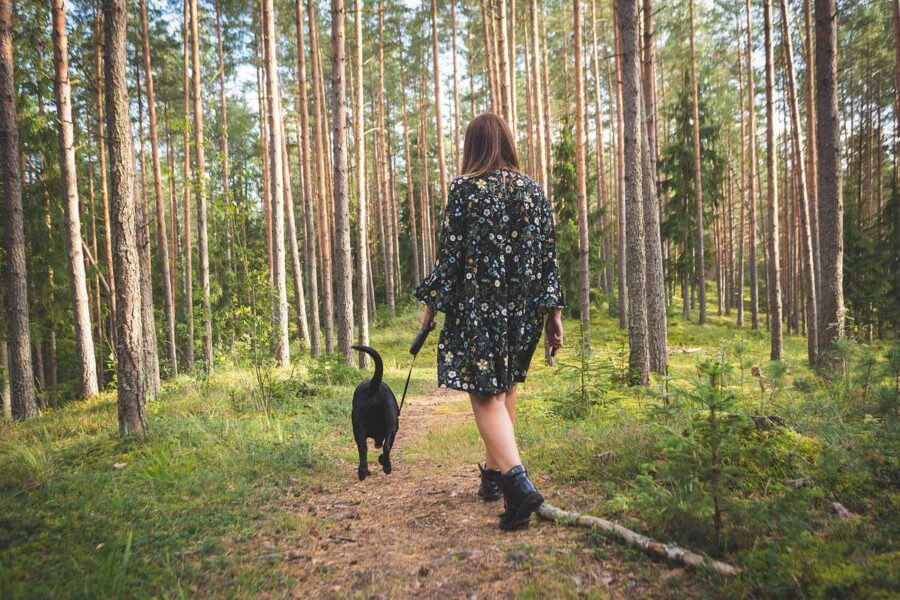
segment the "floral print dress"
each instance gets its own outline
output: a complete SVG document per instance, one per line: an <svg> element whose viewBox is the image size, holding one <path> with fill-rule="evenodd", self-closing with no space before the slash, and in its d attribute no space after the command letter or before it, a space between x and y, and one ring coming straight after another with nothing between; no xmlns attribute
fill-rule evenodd
<svg viewBox="0 0 900 600"><path fill-rule="evenodd" d="M481 395L490 395L509 390L515 383L524 381L543 328L544 318L551 309L564 307L557 263L554 221L544 191L534 180L523 174L505 169L474 177L457 177L452 181L440 238L440 246L433 272L415 289L414 296L446 316L438 344L438 379L440 385Z"/></svg>

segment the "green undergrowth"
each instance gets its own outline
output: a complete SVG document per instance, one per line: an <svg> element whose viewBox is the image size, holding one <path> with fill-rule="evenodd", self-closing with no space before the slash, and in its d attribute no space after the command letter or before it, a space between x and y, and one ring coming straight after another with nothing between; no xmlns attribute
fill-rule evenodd
<svg viewBox="0 0 900 600"><path fill-rule="evenodd" d="M353 387L365 376L333 356L315 360L295 348L292 370L284 374L237 353L225 358L207 380L182 376L164 383L162 394L148 405L148 434L124 439L118 435L114 392L107 392L84 402L73 402L24 425L0 421L0 598L39 597L123 598L210 595L251 597L265 590L287 589L276 563L265 560L263 547L256 558L231 550L270 531L303 530L301 518L282 509L280 500L287 486L303 491L325 476L345 445L349 430L350 399ZM417 317L408 312L372 332L372 343L385 357L385 380L400 394L409 364L408 346L417 328ZM433 385L434 345L420 356L410 393L415 394Z"/></svg>
<svg viewBox="0 0 900 600"><path fill-rule="evenodd" d="M805 339L787 336L783 362L768 361L768 334L735 328L732 317L712 317L705 327L672 318L669 329L670 373L647 388L630 387L626 335L600 305L595 311L591 355L578 353L579 324L566 321L566 348L552 368L535 356L528 382L520 387L518 430L524 461L543 484L564 494L554 502L622 522L641 532L729 561L743 569L736 581L721 581L703 573L690 573L683 586L720 597L889 597L898 584L898 512L900 483L897 379L900 374L900 350L847 343L839 349L844 375L827 382L805 366ZM333 357L314 360L295 348L292 370L283 374L250 359L239 346L207 380L183 376L165 383L162 395L148 406L148 434L123 440L117 433L114 393L70 404L23 425L0 422L0 597L169 597L206 595L250 597L292 588L260 542L271 532L283 538L302 537L310 523L282 506L286 488L304 493L354 456L348 455L350 399L353 387L365 376ZM409 460L451 464L481 460L482 449L462 396L439 410L448 420L403 451ZM371 344L385 357L385 380L399 396L411 361L408 348L418 328L419 312L407 309L373 323ZM410 395L434 388L437 336L434 332L415 363ZM563 580L535 580L525 595L576 594ZM598 557L613 543L599 534L584 537ZM649 559L624 548L616 553L642 570Z"/></svg>

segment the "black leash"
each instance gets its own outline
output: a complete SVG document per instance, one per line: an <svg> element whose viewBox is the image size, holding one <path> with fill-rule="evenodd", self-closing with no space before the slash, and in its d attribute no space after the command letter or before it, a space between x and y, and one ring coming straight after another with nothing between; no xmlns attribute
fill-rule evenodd
<svg viewBox="0 0 900 600"><path fill-rule="evenodd" d="M411 362L407 378L405 384L398 413L402 412L410 381L413 368L418 354L425 342L429 334L435 327L434 320L427 326L425 326L420 329L410 349L413 358Z"/></svg>

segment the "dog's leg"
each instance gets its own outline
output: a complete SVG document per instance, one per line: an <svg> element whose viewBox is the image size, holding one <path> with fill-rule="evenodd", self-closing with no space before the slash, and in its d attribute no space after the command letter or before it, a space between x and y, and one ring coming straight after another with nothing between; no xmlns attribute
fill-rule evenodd
<svg viewBox="0 0 900 600"><path fill-rule="evenodd" d="M358 477L360 481L364 480L371 473L368 468L367 457L367 442L365 434L355 427L354 428L354 435L358 450L359 456Z"/></svg>
<svg viewBox="0 0 900 600"><path fill-rule="evenodd" d="M386 438L384 443L383 452L379 457L379 462L382 466L385 474L390 474L392 471L392 467L390 459L390 453L393 445L396 432L391 432Z"/></svg>

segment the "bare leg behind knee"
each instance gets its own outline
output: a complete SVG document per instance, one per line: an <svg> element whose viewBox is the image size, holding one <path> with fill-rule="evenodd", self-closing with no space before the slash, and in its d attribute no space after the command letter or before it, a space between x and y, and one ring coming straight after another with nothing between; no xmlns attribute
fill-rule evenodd
<svg viewBox="0 0 900 600"><path fill-rule="evenodd" d="M515 438L513 425L505 404L505 394L498 394L490 396L483 396L469 395L473 411L480 434L485 445L490 467L499 469L504 472L521 463Z"/></svg>
<svg viewBox="0 0 900 600"><path fill-rule="evenodd" d="M516 384L513 384L509 391L506 392L505 399L505 405L512 424L515 426L516 420L516 412L517 390Z"/></svg>

